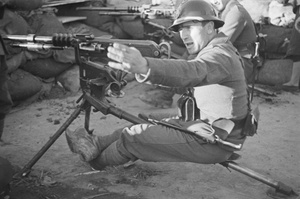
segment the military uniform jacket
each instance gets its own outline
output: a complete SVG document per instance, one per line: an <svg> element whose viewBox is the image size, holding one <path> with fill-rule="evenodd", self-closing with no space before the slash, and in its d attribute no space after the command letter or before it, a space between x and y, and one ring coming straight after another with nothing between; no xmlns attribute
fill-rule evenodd
<svg viewBox="0 0 300 199"><path fill-rule="evenodd" d="M251 56L253 53L253 47L251 46L256 40L256 32L254 24L250 15L247 11L238 1L234 0L230 0L222 12L219 13L219 18L223 20L226 23L219 30L228 36L230 40L233 44L238 50L243 57L251 58Z"/></svg>

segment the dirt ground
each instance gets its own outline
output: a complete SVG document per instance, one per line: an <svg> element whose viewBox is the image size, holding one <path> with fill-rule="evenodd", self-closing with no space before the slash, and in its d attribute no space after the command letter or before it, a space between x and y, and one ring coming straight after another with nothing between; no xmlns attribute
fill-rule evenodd
<svg viewBox="0 0 300 199"><path fill-rule="evenodd" d="M251 199L286 198L296 198L296 196L289 196L274 194L274 189L266 184L231 169L227 169L219 164L215 165L203 165L191 163L150 163L138 161L132 166L128 167L121 166L108 168L103 171L92 171L89 166L80 161L79 157L71 153L67 145L64 134L62 134L42 157L33 166L28 176L21 178L17 177L12 182L12 199L35 199L39 198L52 199L96 199L104 198L113 199L118 198L175 199ZM255 91L254 103L259 104L261 115L258 134L253 137L249 137L239 154L243 157L235 162L240 165L261 174L272 184L281 182L296 192L300 193L300 147L299 142L300 138L299 127L300 119L299 115L300 107L299 93L292 93L280 91L275 91L276 96L269 96ZM61 126L75 109L77 100L81 93L70 95L59 93L60 89L53 89L53 93L46 99L24 106L15 107L7 117L3 139L7 143L1 144L0 154L11 162L14 166L16 171L20 171L30 161ZM116 106L134 115L143 112L157 112L161 111L176 112L175 102L172 108L163 110L151 107L142 103L137 97L145 86L132 81L123 89L126 93L123 98L112 99ZM111 115L104 115L100 112L92 112L90 124L95 134L103 135L111 133L115 129L129 123ZM84 124L84 112L68 127L72 130ZM270 88L264 88L274 92ZM174 101L179 97L175 96Z"/></svg>

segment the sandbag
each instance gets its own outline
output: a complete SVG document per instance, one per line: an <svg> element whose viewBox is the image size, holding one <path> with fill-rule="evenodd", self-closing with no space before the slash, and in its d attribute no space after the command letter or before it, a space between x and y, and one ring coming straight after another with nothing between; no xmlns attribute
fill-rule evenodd
<svg viewBox="0 0 300 199"><path fill-rule="evenodd" d="M15 101L21 101L26 99L32 96L40 91L42 87L41 83L39 79L33 75L21 69L17 69L17 70L10 74L7 83L9 92L10 92L12 100Z"/></svg>
<svg viewBox="0 0 300 199"><path fill-rule="evenodd" d="M26 51L23 51L19 53L12 56L8 58L7 57L6 64L7 62L8 72L7 70L8 74L9 74L16 70L17 69L23 64L27 61L26 58L25 54L23 53Z"/></svg>
<svg viewBox="0 0 300 199"><path fill-rule="evenodd" d="M29 11L39 8L43 5L44 0L8 0L7 2L7 6L12 9L16 10Z"/></svg>
<svg viewBox="0 0 300 199"><path fill-rule="evenodd" d="M289 59L275 59L273 60L265 60L265 62L261 69L259 70L258 74L257 83L273 86L278 85L280 85L289 81L292 73L293 63L293 61Z"/></svg>
<svg viewBox="0 0 300 199"><path fill-rule="evenodd" d="M64 24L64 26L68 33L79 34L85 34L89 35L92 34L96 37L98 37L106 35L110 35L110 33L103 31L100 30L96 28L85 24L81 22L72 22Z"/></svg>
<svg viewBox="0 0 300 199"><path fill-rule="evenodd" d="M57 16L84 16L88 18L83 22L86 24L97 28L101 26L106 23L115 21L115 17L111 16L109 16L99 15L99 11L93 10L95 11L89 10L85 10L87 11L82 10L78 10L75 8L80 7L89 7L87 6L94 7L104 7L106 3L105 2L107 1L90 1L92 2L87 2L79 4L69 4L65 6L60 6L57 13Z"/></svg>
<svg viewBox="0 0 300 199"><path fill-rule="evenodd" d="M30 33L30 27L23 17L22 17L15 12L12 11L8 9L5 9L3 17L0 21L0 33L3 34L22 35L26 34L25 35ZM19 53L22 49L18 48L14 48L9 46L10 45L6 45L6 47L9 53L8 58L11 55ZM5 41L6 44L10 43L7 41Z"/></svg>
<svg viewBox="0 0 300 199"><path fill-rule="evenodd" d="M123 16L116 18L116 23L120 26L122 30L132 37L132 39L143 39L144 37L144 25L141 19L139 18L129 17L125 16L121 17Z"/></svg>
<svg viewBox="0 0 300 199"><path fill-rule="evenodd" d="M46 79L57 76L73 65L69 63L63 63L55 61L53 58L47 58L45 59L38 59L26 62L22 67L22 69L36 76L41 78Z"/></svg>
<svg viewBox="0 0 300 199"><path fill-rule="evenodd" d="M265 40L266 40L266 44L265 49L264 48L266 58L273 59L277 59L284 58L286 54L288 47L288 43L291 36L292 30L292 28L286 28L278 26L270 25L261 25L258 33L263 33L261 34L266 35Z"/></svg>
<svg viewBox="0 0 300 199"><path fill-rule="evenodd" d="M79 91L80 89L80 80L79 67L78 65L74 65L67 70L61 74L57 77L57 81L63 86L66 91L71 91L69 92L75 93Z"/></svg>
<svg viewBox="0 0 300 199"><path fill-rule="evenodd" d="M44 36L51 36L55 33L66 33L66 31L62 24L58 19L54 13L54 12L47 11L49 12L42 12L36 11L27 19L28 23L32 29L33 33L37 35Z"/></svg>

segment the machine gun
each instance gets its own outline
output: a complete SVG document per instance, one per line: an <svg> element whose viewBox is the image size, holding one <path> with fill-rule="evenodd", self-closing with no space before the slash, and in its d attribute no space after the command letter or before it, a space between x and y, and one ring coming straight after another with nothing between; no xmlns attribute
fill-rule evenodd
<svg viewBox="0 0 300 199"><path fill-rule="evenodd" d="M107 99L106 96L121 97L125 94L121 90L126 86L126 82L123 78L124 72L109 68L106 64L108 60L106 55L107 47L113 43L117 42L138 48L143 56L153 57L158 58L162 56L164 51L160 48L161 46L152 41L96 38L91 35L79 35L57 34L52 37L46 36L24 35L11 35L3 36L3 39L10 41L10 46L26 48L33 50L44 50L49 49L62 50L68 48L74 48L76 62L80 67L80 85L83 93L77 101L77 103L81 102L80 104L66 121L55 133L41 149L21 170L15 177L24 177L29 174L33 166L69 126L79 115L81 111L85 111L85 122L84 126L88 133L92 135L92 130L89 129L90 114L92 107L97 111L99 111L105 115L111 114L121 119L124 119L134 124L144 123L147 122L162 125L182 131L186 133L193 133L191 132L186 132L182 129L165 122L155 121L151 121L146 118L140 118L130 114L118 108ZM231 158L229 161L219 163L225 167L230 168L255 179L272 187L278 192L291 196L296 194L290 187L282 183L271 179L247 168L241 166L234 162L235 158ZM218 139L212 141L226 145L228 143ZM228 146L236 147L229 142ZM235 154L237 158L239 155Z"/></svg>
<svg viewBox="0 0 300 199"><path fill-rule="evenodd" d="M144 56L157 58L161 57L163 50L155 42L148 40L133 40L111 39L100 37L96 38L92 35L81 35L57 34L52 37L47 36L25 35L8 35L4 37L4 40L9 40L14 42L10 44L13 47L19 47L34 50L46 50L50 49L57 50L62 50L68 48L74 48L75 52L75 58L76 62L80 67L80 85L84 93L89 93L94 97L102 100L106 96L122 97L122 88L126 85L126 81L124 79L126 73L109 68L105 63L109 60L106 55L108 46L115 42L116 42L137 48Z"/></svg>

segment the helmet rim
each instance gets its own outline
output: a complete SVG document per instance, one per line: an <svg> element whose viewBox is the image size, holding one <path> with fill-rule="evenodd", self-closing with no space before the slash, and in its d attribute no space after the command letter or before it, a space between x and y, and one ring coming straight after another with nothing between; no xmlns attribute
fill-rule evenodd
<svg viewBox="0 0 300 199"><path fill-rule="evenodd" d="M210 18L194 17L188 17L184 18L180 18L175 20L173 24L174 25L172 25L168 28L172 31L178 32L179 30L179 25L180 25L187 22L192 21L197 21L201 22L206 21L213 21L215 25L216 30L217 29L223 26L224 25L224 21L220 20L216 18L215 19L211 17Z"/></svg>
<svg viewBox="0 0 300 199"><path fill-rule="evenodd" d="M191 21L200 21L198 22L207 21L213 21L216 29L221 27L224 25L224 21L220 19L216 16L215 11L211 5L207 2L203 0L202 1L196 0L189 0L187 1L183 1L183 3L178 7L177 14L176 18L173 23L169 28L173 31L178 32L179 26L180 24Z"/></svg>

